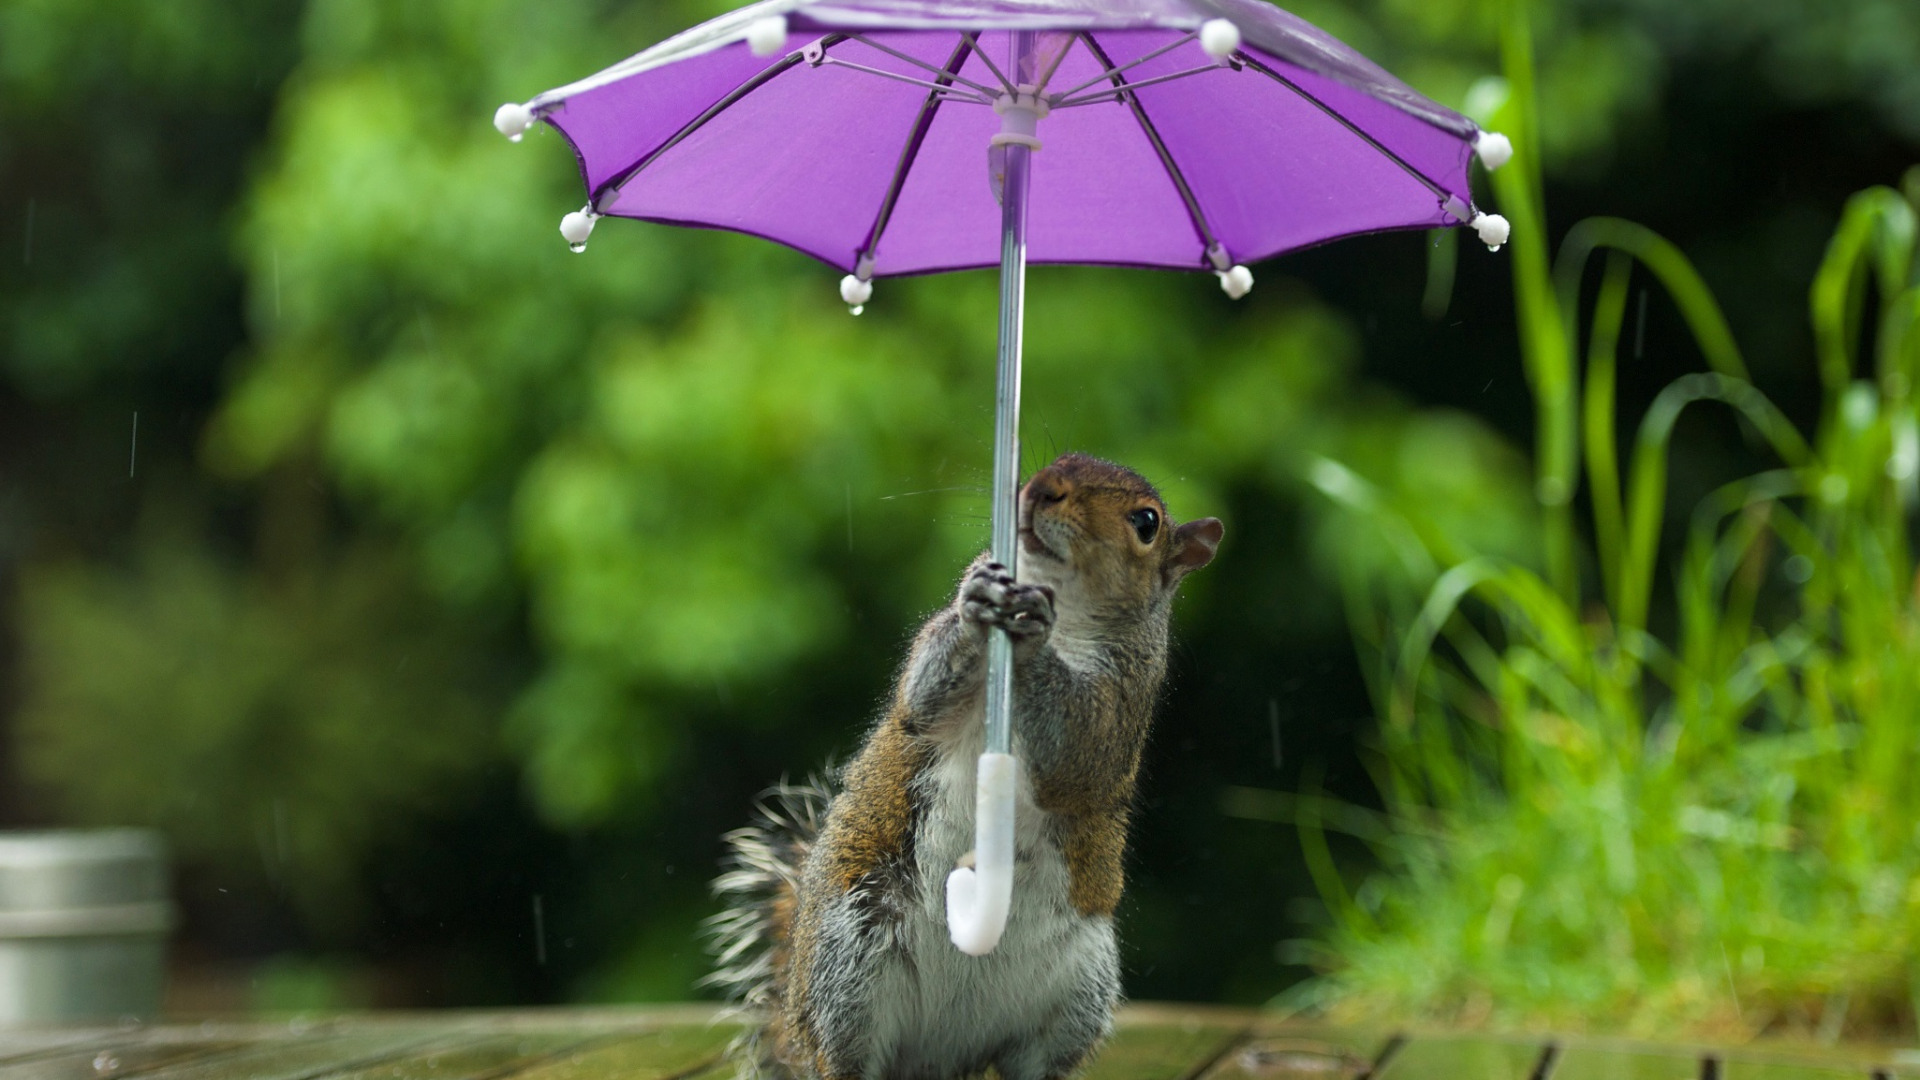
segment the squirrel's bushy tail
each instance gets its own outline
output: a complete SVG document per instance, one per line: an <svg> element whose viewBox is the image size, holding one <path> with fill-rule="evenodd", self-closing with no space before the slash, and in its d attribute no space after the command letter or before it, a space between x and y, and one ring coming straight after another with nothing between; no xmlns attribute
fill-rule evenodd
<svg viewBox="0 0 1920 1080"><path fill-rule="evenodd" d="M712 881L712 890L725 906L705 923L716 968L699 985L720 988L747 1027L729 1050L741 1080L781 1075L764 1034L767 1019L780 1009L790 926L795 912L800 875L808 853L823 826L835 790L825 776L816 775L797 785L782 780L757 800L753 822L722 837L728 848L721 874Z"/></svg>

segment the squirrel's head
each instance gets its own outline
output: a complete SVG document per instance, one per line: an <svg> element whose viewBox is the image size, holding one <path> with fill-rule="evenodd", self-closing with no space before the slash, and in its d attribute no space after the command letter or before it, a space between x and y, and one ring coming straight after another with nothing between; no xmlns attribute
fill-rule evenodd
<svg viewBox="0 0 1920 1080"><path fill-rule="evenodd" d="M1127 617L1164 604L1184 576L1210 562L1224 531L1220 521L1211 517L1176 525L1156 489L1140 475L1120 466L1081 454L1066 454L1036 473L1022 489L1019 500L1020 580L1050 586L1063 606L1091 616Z"/></svg>

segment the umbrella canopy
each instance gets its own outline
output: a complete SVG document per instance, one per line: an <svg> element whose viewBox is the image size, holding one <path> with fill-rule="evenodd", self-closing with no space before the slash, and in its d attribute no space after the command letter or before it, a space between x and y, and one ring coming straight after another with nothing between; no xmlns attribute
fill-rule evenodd
<svg viewBox="0 0 1920 1080"><path fill-rule="evenodd" d="M511 136L538 119L557 127L575 149L590 201L567 232L579 244L599 215L741 231L791 246L861 279L998 265L1001 215L987 169L989 144L1006 128L1006 104L1031 94L1035 119L1027 258L1039 263L1085 263L1228 271L1231 267L1350 235L1474 222L1468 167L1477 146L1492 165L1505 158L1504 139L1483 136L1472 121L1423 97L1339 41L1264 0L768 0L711 21L581 81L502 108L495 121ZM1017 31L1034 31L1034 68L1016 73L1010 60Z"/></svg>

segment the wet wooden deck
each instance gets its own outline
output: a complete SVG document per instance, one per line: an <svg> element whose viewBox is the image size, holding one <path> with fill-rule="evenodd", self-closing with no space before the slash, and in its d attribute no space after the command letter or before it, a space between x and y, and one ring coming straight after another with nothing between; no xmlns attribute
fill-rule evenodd
<svg viewBox="0 0 1920 1080"><path fill-rule="evenodd" d="M710 1008L686 1007L369 1015L316 1021L191 1023L0 1033L0 1080L597 1080L730 1080L719 1055L734 1029L714 1023ZM1621 1042L1335 1030L1271 1021L1254 1012L1135 1005L1123 1014L1117 1035L1084 1076L1088 1080L1893 1080L1920 1079L1920 1054L1889 1049L1762 1046L1731 1048L1659 1046Z"/></svg>

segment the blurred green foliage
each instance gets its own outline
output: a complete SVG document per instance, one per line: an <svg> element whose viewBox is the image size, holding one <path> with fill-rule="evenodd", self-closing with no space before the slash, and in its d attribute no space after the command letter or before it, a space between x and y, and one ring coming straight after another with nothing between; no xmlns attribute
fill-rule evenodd
<svg viewBox="0 0 1920 1080"><path fill-rule="evenodd" d="M0 9L0 161L9 181L9 219L19 222L8 257L9 280L0 301L0 364L12 386L41 402L135 373L138 360L152 355L183 366L210 359L191 355L219 319L226 290L207 286L227 277L229 236L222 225L237 192L220 166L237 155L226 136L270 101L271 91L294 61L292 3L225 4L204 0L137 8L90 0L18 0Z"/></svg>
<svg viewBox="0 0 1920 1080"><path fill-rule="evenodd" d="M715 0L625 6L327 0L141 10L28 1L0 8L0 196L23 259L0 258L1 409L0 554L14 654L7 746L41 817L166 827L211 912L213 879L292 912L259 950L407 952L406 935L451 937L470 983L548 997L686 996L701 961L692 939L719 830L743 816L752 788L852 745L911 630L985 540L995 293L986 273L883 283L864 317L848 318L829 270L753 239L608 221L585 256L568 254L553 225L581 197L571 157L549 132L510 146L486 124L494 105L580 76L721 9ZM1397 298L1373 262L1415 243L1364 247L1358 286L1302 282L1317 254L1264 269L1255 295L1234 306L1205 277L1046 267L1031 274L1025 444L1030 465L1070 447L1122 459L1160 482L1179 516L1228 516L1230 546L1183 602L1180 700L1199 701L1155 746L1168 778L1206 791L1144 817L1176 823L1146 843L1130 913L1141 980L1259 999L1286 975L1259 947L1290 932L1273 896L1198 863L1230 828L1213 813L1212 784L1265 752L1268 719L1322 755L1336 696L1284 698L1286 663L1342 648L1339 582L1412 608L1439 568L1478 554L1561 577L1577 562L1569 488L1543 512L1533 463L1485 419L1384 386L1378 375L1491 385L1513 358L1417 323L1417 287ZM1753 2L1689 14L1613 0L1536 5L1537 85L1482 78L1500 65L1499 7L1472 0L1299 6L1439 99L1482 115L1537 100L1537 165L1549 176L1591 176L1647 125L1674 68L1713 49L1760 53L1785 87L1804 56L1823 65L1814 100L1872 100L1896 131L1912 123L1911 74L1886 60L1913 18L1898 2L1849 0L1850 19L1881 28L1875 43L1811 33L1792 4ZM1234 956L1190 957L1195 905L1245 912ZM563 875L593 879L546 907L552 968L534 971L526 900ZM1355 297L1423 335L1391 356ZM320 969L285 957L266 973L300 999ZM1247 832L1239 860L1294 865ZM1511 255L1545 261L1545 216ZM1384 533L1356 498L1415 524ZM1380 613L1354 601L1355 627L1376 634ZM1462 254L1462 289L1490 274Z"/></svg>
<svg viewBox="0 0 1920 1080"><path fill-rule="evenodd" d="M393 556L357 549L311 580L282 584L230 573L175 538L146 545L137 564L115 573L58 563L38 567L23 579L19 612L26 627L24 664L36 679L16 730L28 774L57 780L69 813L86 822L134 821L161 826L184 857L229 865L263 865L274 880L292 883L304 916L325 929L349 927L366 912L354 866L397 814L418 815L456 808L476 767L498 753L485 692L462 667L461 643L400 599L413 589Z"/></svg>

